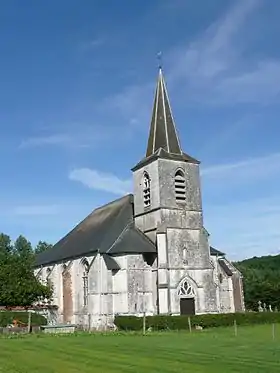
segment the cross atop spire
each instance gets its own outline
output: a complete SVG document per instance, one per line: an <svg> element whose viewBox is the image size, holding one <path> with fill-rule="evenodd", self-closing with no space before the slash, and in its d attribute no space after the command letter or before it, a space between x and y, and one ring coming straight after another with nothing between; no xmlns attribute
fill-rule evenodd
<svg viewBox="0 0 280 373"><path fill-rule="evenodd" d="M155 95L152 117L149 136L147 149L146 153L146 157L149 157L161 148L168 153L183 155L178 137L173 116L172 113L168 96L166 86L163 75L161 66L160 65L158 78Z"/></svg>

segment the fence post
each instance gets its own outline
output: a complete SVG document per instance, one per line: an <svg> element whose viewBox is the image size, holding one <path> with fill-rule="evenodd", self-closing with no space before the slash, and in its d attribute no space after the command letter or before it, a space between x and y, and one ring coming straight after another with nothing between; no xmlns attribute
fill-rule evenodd
<svg viewBox="0 0 280 373"><path fill-rule="evenodd" d="M28 333L31 333L31 312L32 311L28 310Z"/></svg>
<svg viewBox="0 0 280 373"><path fill-rule="evenodd" d="M92 331L91 330L91 315L92 314L88 313L88 332Z"/></svg>
<svg viewBox="0 0 280 373"><path fill-rule="evenodd" d="M273 322L272 327L272 339L275 340L275 325Z"/></svg>
<svg viewBox="0 0 280 373"><path fill-rule="evenodd" d="M191 319L188 315L188 320L189 332L191 333L192 332Z"/></svg>
<svg viewBox="0 0 280 373"><path fill-rule="evenodd" d="M237 323L235 319L234 321L234 332L236 338L237 336Z"/></svg>
<svg viewBox="0 0 280 373"><path fill-rule="evenodd" d="M146 333L146 312L144 312L143 315L143 335L147 334Z"/></svg>

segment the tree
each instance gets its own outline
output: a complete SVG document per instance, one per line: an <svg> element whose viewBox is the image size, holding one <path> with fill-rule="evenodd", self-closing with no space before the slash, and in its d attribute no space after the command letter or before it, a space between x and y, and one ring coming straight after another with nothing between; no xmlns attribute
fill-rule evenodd
<svg viewBox="0 0 280 373"><path fill-rule="evenodd" d="M21 236L18 237L14 245L12 245L9 237L5 235L0 235L0 305L9 306L30 306L41 298L50 298L52 294L51 288L40 283L35 276L33 270L35 256L31 244L25 237Z"/></svg>
<svg viewBox="0 0 280 373"><path fill-rule="evenodd" d="M2 233L0 235L0 267L3 260L6 260L13 251L13 246L12 246L10 237Z"/></svg>
<svg viewBox="0 0 280 373"><path fill-rule="evenodd" d="M245 302L247 309L257 310L259 301L273 307L280 309L280 254L275 256L256 257L236 263L237 266L243 275Z"/></svg>
<svg viewBox="0 0 280 373"><path fill-rule="evenodd" d="M49 249L54 245L50 244L46 243L48 242L43 241L39 241L36 247L35 248L35 254L38 254L45 251Z"/></svg>
<svg viewBox="0 0 280 373"><path fill-rule="evenodd" d="M21 262L21 267L26 266L31 269L33 264L34 264L34 252L31 244L24 236L20 235L16 240L14 244L14 248L15 260L18 258Z"/></svg>

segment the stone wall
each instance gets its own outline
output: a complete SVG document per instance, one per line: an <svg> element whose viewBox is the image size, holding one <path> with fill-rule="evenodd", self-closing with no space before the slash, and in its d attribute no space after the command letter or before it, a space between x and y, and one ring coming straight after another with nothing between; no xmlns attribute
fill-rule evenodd
<svg viewBox="0 0 280 373"><path fill-rule="evenodd" d="M71 323L73 318L73 297L72 284L72 280L71 269L65 265L62 272L62 283L63 303L62 311L63 315L63 323L68 324L66 323Z"/></svg>
<svg viewBox="0 0 280 373"><path fill-rule="evenodd" d="M58 306L57 317L57 323L68 323L82 325L87 328L97 328L103 325L112 323L115 314L141 314L144 312L151 314L156 313L156 287L153 267L147 264L142 255L138 255L120 256L115 259L121 268L119 271L114 271L108 270L102 256L97 255L94 257L80 258L66 263L59 263L52 266L43 268L35 272L40 278L43 283L46 283L47 277L51 278L54 285L54 296L53 303ZM85 267L84 264L85 260L89 263L88 278L88 287L87 300L85 305L84 282Z"/></svg>
<svg viewBox="0 0 280 373"><path fill-rule="evenodd" d="M228 313L235 312L233 300L232 282L231 277L226 274L223 270L219 264L218 260L219 258L218 256L214 256L212 258L211 257L214 268L214 273L215 281L217 285L218 294L217 294L219 301L219 312L222 313Z"/></svg>

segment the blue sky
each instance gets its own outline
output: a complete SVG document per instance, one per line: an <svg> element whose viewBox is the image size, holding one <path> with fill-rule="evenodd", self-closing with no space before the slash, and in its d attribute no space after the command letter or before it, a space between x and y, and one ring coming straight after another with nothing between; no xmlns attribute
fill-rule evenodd
<svg viewBox="0 0 280 373"><path fill-rule="evenodd" d="M230 258L234 259L266 254L277 254L280 250L280 199L279 188L280 178L279 123L280 105L280 50L278 46L280 4L279 0L174 0L134 1L124 0L120 2L64 0L35 1L5 0L0 3L0 83L0 123L1 127L0 150L1 181L0 188L0 216L1 230L14 238L23 233L33 244L40 239L54 243L97 206L115 198L131 189L131 168L142 158L145 152L157 71L156 53L162 50L165 76L176 123L185 152L201 160L202 188L206 228L211 232L211 244L229 253Z"/></svg>

